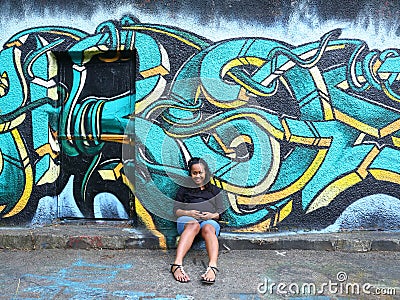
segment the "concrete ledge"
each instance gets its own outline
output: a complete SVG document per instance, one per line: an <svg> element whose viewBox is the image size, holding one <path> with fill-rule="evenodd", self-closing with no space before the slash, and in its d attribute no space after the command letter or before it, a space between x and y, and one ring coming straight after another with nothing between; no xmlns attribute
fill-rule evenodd
<svg viewBox="0 0 400 300"><path fill-rule="evenodd" d="M247 239L249 240L241 239L236 240L228 239L230 240L220 238L221 245L228 249L233 250L255 249L266 250L306 250L327 251L331 251L335 250L334 246L333 246L331 241L327 240L313 241L302 239L297 240L295 239L270 240L266 239L265 240L259 239Z"/></svg>
<svg viewBox="0 0 400 300"><path fill-rule="evenodd" d="M371 251L400 251L400 240L385 240L383 241L371 241Z"/></svg>
<svg viewBox="0 0 400 300"><path fill-rule="evenodd" d="M334 246L336 251L353 252L364 252L371 251L371 247L372 241L370 240L360 240L354 239L356 240L337 240L334 242Z"/></svg>
<svg viewBox="0 0 400 300"><path fill-rule="evenodd" d="M146 230L134 230L124 231L123 228L110 226L82 225L62 225L53 227L53 226L37 228L0 228L0 249L32 250L43 249L112 249L116 250L127 249L159 249L159 239Z"/></svg>
<svg viewBox="0 0 400 300"><path fill-rule="evenodd" d="M270 250L295 250L333 251L352 252L383 251L400 251L400 232L364 231L355 231L351 232L318 233L318 232L301 233L297 234L295 233L261 234L226 233L221 234L220 239L221 244L225 249L232 250L257 249Z"/></svg>
<svg viewBox="0 0 400 300"><path fill-rule="evenodd" d="M160 249L160 239L144 228L121 227L110 224L95 224L63 225L57 225L35 228L8 228L0 227L0 249L32 250L43 249L113 249L117 250L126 249ZM222 232L219 238L221 249L232 250L303 250L357 252L378 251L400 251L400 232L363 231L323 233L314 232L302 233L266 233L262 234L242 233ZM205 247L194 247L193 250L204 250Z"/></svg>
<svg viewBox="0 0 400 300"><path fill-rule="evenodd" d="M33 239L34 238L30 235L21 235L5 234L1 234L0 237L0 249L7 249L28 250L33 250L35 249Z"/></svg>

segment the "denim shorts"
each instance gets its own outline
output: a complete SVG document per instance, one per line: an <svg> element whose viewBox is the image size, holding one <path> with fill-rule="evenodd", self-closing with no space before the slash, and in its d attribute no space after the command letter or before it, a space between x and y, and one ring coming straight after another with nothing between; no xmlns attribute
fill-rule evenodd
<svg viewBox="0 0 400 300"><path fill-rule="evenodd" d="M183 232L185 224L191 221L196 221L200 224L200 228L203 228L204 225L208 224L212 225L215 229L216 233L216 236L219 236L220 230L220 226L217 221L213 220L206 220L204 221L195 219L195 218L187 216L182 216L177 219L177 229L179 236Z"/></svg>

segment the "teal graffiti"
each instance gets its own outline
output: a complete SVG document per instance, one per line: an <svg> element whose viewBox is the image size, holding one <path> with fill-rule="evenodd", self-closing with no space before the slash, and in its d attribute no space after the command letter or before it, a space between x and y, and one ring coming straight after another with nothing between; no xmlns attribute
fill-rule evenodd
<svg viewBox="0 0 400 300"><path fill-rule="evenodd" d="M396 48L382 51L368 49L365 42L354 39L340 39L341 30L329 31L317 41L297 46L266 38L240 38L214 42L179 28L142 23L128 15L120 20L101 23L92 34L66 27L47 27L24 30L8 40L0 54L2 80L5 84L0 101L0 170L1 184L0 217L16 217L28 204L35 188L53 184L64 184L68 181L60 177L63 171L79 180L74 186L74 195L83 207L91 207L87 196L94 185L102 185L101 181L128 186L161 228L165 225L158 218L172 219L172 199L178 185L186 176L186 161L193 156L204 156L211 164L213 183L225 189L230 208L225 215L231 227L249 227L262 223L267 227L277 225L290 215L304 216L334 204L336 198L370 178L399 185L396 154L399 146L399 52ZM80 164L75 170L66 164L71 160ZM131 148L125 158L123 144ZM13 192L7 187L15 183Z"/></svg>

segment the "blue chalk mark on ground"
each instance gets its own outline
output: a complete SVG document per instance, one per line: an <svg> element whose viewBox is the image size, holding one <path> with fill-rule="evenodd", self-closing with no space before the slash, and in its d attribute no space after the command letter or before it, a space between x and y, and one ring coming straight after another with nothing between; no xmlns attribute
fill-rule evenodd
<svg viewBox="0 0 400 300"><path fill-rule="evenodd" d="M89 299L140 299L143 297L162 300L182 300L191 298L190 296L178 295L174 298L158 298L155 293L149 293L137 291L110 291L98 285L108 284L114 280L120 271L127 270L133 267L129 264L115 265L108 265L92 264L79 260L70 267L62 269L55 275L46 276L33 274L26 274L21 279L25 280L37 286L31 286L20 291L20 295L15 295L12 299L44 299L54 299L61 296L74 300ZM22 295L29 294L29 298Z"/></svg>

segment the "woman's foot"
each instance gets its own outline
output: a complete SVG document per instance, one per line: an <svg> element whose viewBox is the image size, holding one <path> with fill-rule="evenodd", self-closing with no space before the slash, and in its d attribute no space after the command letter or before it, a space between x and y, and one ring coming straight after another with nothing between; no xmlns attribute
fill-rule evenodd
<svg viewBox="0 0 400 300"><path fill-rule="evenodd" d="M220 270L216 269L218 268L213 266L208 266L205 273L201 275L202 279L201 281L204 283L211 284L215 283L216 276L216 272Z"/></svg>
<svg viewBox="0 0 400 300"><path fill-rule="evenodd" d="M172 274L175 280L182 283L185 283L190 281L190 279L189 277L185 272L182 265L176 264L171 264L171 268L170 271Z"/></svg>

